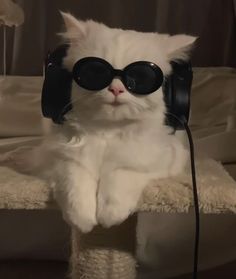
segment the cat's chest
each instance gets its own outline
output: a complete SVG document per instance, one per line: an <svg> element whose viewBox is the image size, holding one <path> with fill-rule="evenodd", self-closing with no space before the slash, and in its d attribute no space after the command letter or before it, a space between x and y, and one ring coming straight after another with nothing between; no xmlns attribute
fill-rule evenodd
<svg viewBox="0 0 236 279"><path fill-rule="evenodd" d="M133 167L136 169L144 169L146 166L155 165L156 159L162 157L160 153L163 151L163 144L166 140L160 140L158 133L152 133L155 131L148 129L124 129L119 131L106 133L107 132L95 133L88 133L82 136L76 144L67 145L65 150L61 151L68 162L72 161L78 163L78 166L82 166L91 171L98 176L102 169L103 170L107 171L111 169L126 167L128 168Z"/></svg>
<svg viewBox="0 0 236 279"><path fill-rule="evenodd" d="M101 162L106 161L113 162L111 161L127 160L125 161L133 160L134 154L139 153L148 154L153 151L156 145L155 136L149 131L140 130L133 131L124 130L113 133L104 133L93 135L91 135L84 139L84 147L79 151L81 155L86 153L92 158L95 156L101 158ZM85 153L83 151L87 150Z"/></svg>
<svg viewBox="0 0 236 279"><path fill-rule="evenodd" d="M123 127L118 129L106 130L100 130L78 134L78 144L68 145L66 152L67 156L72 158L77 161L84 162L90 161L94 164L100 165L104 161L113 161L122 160L128 161L132 159L136 153L143 153L142 158L146 153L148 157L148 155L155 150L154 149L158 147L157 140L160 135L156 129L155 125L151 125L149 121L149 123L142 123L138 125L132 125Z"/></svg>
<svg viewBox="0 0 236 279"><path fill-rule="evenodd" d="M111 131L104 131L96 133L91 134L87 134L83 139L84 147L88 148L92 151L100 149L103 150L103 153L110 153L114 154L116 153L120 154L124 153L127 154L127 151L130 149L142 148L150 146L155 145L158 134L155 130L149 127L137 126L128 128L126 127L123 129L119 129Z"/></svg>

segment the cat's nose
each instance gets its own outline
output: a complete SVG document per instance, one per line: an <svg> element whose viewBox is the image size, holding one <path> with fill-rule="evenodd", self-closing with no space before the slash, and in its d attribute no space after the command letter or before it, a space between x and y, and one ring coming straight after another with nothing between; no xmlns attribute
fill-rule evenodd
<svg viewBox="0 0 236 279"><path fill-rule="evenodd" d="M123 84L120 80L116 79L118 80L113 80L109 87L108 88L109 91L115 96L117 96L125 92L125 88Z"/></svg>

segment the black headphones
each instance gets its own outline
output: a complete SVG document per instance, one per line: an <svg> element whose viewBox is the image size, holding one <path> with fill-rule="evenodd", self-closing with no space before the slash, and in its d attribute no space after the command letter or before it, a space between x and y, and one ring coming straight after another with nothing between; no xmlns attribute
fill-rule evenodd
<svg viewBox="0 0 236 279"><path fill-rule="evenodd" d="M52 119L55 124L62 124L65 120L64 115L72 109L71 98L71 88L73 76L71 72L63 68L62 64L62 60L66 53L69 45L61 45L47 56L45 64L45 77L42 92L41 104L43 116ZM183 122L187 122L189 118L191 85L192 83L192 72L191 63L180 61L179 63L173 62L171 63L172 67L172 74L164 79L163 85L164 99L167 107L166 124L173 127L176 131L184 129L180 122L175 119L177 118Z"/></svg>

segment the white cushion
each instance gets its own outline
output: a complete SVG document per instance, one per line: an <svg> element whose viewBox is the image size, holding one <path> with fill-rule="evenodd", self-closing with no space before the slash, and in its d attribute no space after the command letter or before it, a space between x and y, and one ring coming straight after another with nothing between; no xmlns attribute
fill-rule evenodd
<svg viewBox="0 0 236 279"><path fill-rule="evenodd" d="M0 94L1 98L0 103L0 137L33 136L37 136L42 134L42 119L40 106L41 92L43 77L30 77L8 76L4 78L2 76L0 79Z"/></svg>

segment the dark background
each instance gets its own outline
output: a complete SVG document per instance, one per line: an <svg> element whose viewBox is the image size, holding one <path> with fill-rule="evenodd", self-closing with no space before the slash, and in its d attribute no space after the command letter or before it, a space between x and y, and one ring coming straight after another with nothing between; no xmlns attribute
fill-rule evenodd
<svg viewBox="0 0 236 279"><path fill-rule="evenodd" d="M112 27L119 27L127 29L134 29L140 31L154 31L173 34L184 33L200 37L199 38L192 56L193 66L219 66L236 67L236 0L138 0L25 0L14 0L24 9L25 15L25 20L24 24L16 28L7 28L7 74L22 75L42 75L43 61L48 50L55 48L60 43L60 39L56 34L62 30L62 21L59 10L72 12L71 13L81 19L86 19L90 18L104 23ZM3 40L0 38L0 54L2 53L2 48ZM3 27L0 27L0 37L3 38ZM2 73L2 63L0 63L0 73Z"/></svg>

